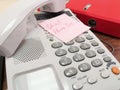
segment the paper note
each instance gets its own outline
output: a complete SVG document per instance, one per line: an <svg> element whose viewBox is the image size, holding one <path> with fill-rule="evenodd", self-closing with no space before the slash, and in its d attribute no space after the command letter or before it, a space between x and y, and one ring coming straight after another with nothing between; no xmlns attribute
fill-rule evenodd
<svg viewBox="0 0 120 90"><path fill-rule="evenodd" d="M70 41L79 35L88 30L89 30L90 27L89 27L85 25L81 22L79 22L76 20L72 18L65 14L62 14L62 15L55 17L51 19L49 19L40 23L39 22L40 26L41 26L46 30L55 36L59 39L63 41L64 42L68 42Z"/></svg>

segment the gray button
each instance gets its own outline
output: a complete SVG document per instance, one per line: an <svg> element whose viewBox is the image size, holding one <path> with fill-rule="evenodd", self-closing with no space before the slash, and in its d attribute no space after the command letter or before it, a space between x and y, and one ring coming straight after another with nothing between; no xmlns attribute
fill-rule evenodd
<svg viewBox="0 0 120 90"><path fill-rule="evenodd" d="M56 42L51 45L53 48L59 48L63 46L63 44L59 42Z"/></svg>
<svg viewBox="0 0 120 90"><path fill-rule="evenodd" d="M86 43L82 43L80 46L81 49L85 50L90 48L90 45Z"/></svg>
<svg viewBox="0 0 120 90"><path fill-rule="evenodd" d="M105 51L103 49L99 49L96 51L100 54L103 54Z"/></svg>
<svg viewBox="0 0 120 90"><path fill-rule="evenodd" d="M67 51L63 49L59 49L55 52L56 56L63 56L67 54Z"/></svg>
<svg viewBox="0 0 120 90"><path fill-rule="evenodd" d="M94 38L90 35L88 35L87 34L86 39L91 40Z"/></svg>
<svg viewBox="0 0 120 90"><path fill-rule="evenodd" d="M68 49L69 52L74 53L79 51L79 48L76 46L70 46Z"/></svg>
<svg viewBox="0 0 120 90"><path fill-rule="evenodd" d="M67 45L73 45L74 43L74 41L72 40L66 43L63 44Z"/></svg>
<svg viewBox="0 0 120 90"><path fill-rule="evenodd" d="M88 63L84 63L82 64L81 64L78 66L79 70L83 72L87 71L91 69L91 67Z"/></svg>
<svg viewBox="0 0 120 90"><path fill-rule="evenodd" d="M81 54L76 54L73 56L73 60L77 62L84 60L86 58Z"/></svg>
<svg viewBox="0 0 120 90"><path fill-rule="evenodd" d="M77 82L72 85L73 89L74 90L79 90L83 88L83 86L81 82Z"/></svg>
<svg viewBox="0 0 120 90"><path fill-rule="evenodd" d="M108 56L106 57L105 57L102 59L106 62L110 62L112 59Z"/></svg>
<svg viewBox="0 0 120 90"><path fill-rule="evenodd" d="M91 62L91 63L94 67L98 67L102 65L103 63L100 59L96 59Z"/></svg>
<svg viewBox="0 0 120 90"><path fill-rule="evenodd" d="M73 67L72 67L65 69L64 73L65 75L65 76L69 77L73 76L77 74L77 69Z"/></svg>
<svg viewBox="0 0 120 90"><path fill-rule="evenodd" d="M85 41L86 40L82 37L76 37L75 40L77 43L80 43Z"/></svg>
<svg viewBox="0 0 120 90"><path fill-rule="evenodd" d="M94 41L94 42L91 43L93 47L94 46L98 46L99 44L98 43Z"/></svg>
<svg viewBox="0 0 120 90"><path fill-rule="evenodd" d="M86 52L86 56L89 58L95 57L96 55L95 51L91 50L87 50Z"/></svg>
<svg viewBox="0 0 120 90"><path fill-rule="evenodd" d="M49 41L54 41L54 39L53 38L49 38Z"/></svg>
<svg viewBox="0 0 120 90"><path fill-rule="evenodd" d="M64 66L68 65L72 63L72 59L67 57L62 57L59 62L60 64L60 65Z"/></svg>

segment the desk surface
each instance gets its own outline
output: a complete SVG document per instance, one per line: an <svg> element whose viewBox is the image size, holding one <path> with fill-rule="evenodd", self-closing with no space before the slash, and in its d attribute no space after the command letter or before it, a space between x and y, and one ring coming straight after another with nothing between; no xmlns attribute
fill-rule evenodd
<svg viewBox="0 0 120 90"><path fill-rule="evenodd" d="M101 40L105 42L110 44L114 49L114 52L112 53L119 62L120 62L120 38L117 38L106 35L101 33L95 32L94 32L97 37ZM110 47L107 47L109 46L104 43L105 46L111 51Z"/></svg>
<svg viewBox="0 0 120 90"><path fill-rule="evenodd" d="M119 56L120 52L120 39L106 35L96 32L94 32L97 37L101 40L103 41L105 41L103 42L105 46L111 51L111 48L106 44L107 43L108 43L114 48L114 52L112 53L120 63L120 54ZM6 85L6 77L5 77L3 86L3 90L6 90L7 86ZM106 42L105 44L104 42Z"/></svg>

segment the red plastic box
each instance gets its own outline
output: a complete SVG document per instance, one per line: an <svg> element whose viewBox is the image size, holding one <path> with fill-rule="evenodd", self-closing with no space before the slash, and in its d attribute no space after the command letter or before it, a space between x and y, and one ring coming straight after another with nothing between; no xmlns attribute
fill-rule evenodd
<svg viewBox="0 0 120 90"><path fill-rule="evenodd" d="M91 25L93 30L94 30L110 35L120 38L120 0L70 0L70 1L67 5L67 7L71 9L83 23L87 25Z"/></svg>

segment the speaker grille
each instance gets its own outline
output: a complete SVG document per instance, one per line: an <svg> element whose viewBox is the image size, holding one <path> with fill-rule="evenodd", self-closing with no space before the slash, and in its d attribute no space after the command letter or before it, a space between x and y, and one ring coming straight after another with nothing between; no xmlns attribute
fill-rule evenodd
<svg viewBox="0 0 120 90"><path fill-rule="evenodd" d="M16 63L14 64L24 63L34 60L39 59L39 58L44 51L44 48L40 40L32 39L27 39L23 41L16 52L15 53L13 57L14 58L15 58L14 62Z"/></svg>

